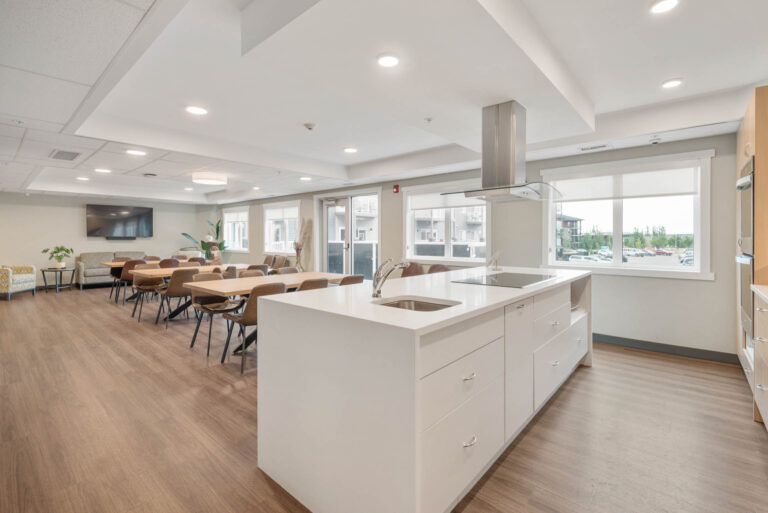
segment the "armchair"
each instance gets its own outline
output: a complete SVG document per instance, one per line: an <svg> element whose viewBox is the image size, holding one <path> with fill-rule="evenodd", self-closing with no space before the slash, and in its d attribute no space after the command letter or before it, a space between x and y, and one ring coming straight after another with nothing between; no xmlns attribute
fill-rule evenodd
<svg viewBox="0 0 768 513"><path fill-rule="evenodd" d="M0 265L0 294L5 294L9 302L12 294L25 291L32 290L34 296L36 292L36 268L30 265L12 266Z"/></svg>

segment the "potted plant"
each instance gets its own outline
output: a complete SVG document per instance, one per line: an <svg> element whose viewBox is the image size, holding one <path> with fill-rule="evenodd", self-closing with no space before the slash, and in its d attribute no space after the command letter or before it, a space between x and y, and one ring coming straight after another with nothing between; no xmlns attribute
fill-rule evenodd
<svg viewBox="0 0 768 513"><path fill-rule="evenodd" d="M58 269L66 267L66 263L62 260L67 257L74 255L74 251L72 248L68 248L64 246L54 246L56 247L43 249L41 254L48 254L49 260L56 260L55 268L59 268Z"/></svg>
<svg viewBox="0 0 768 513"><path fill-rule="evenodd" d="M220 233L221 220L218 220L215 224L210 221L206 221L209 226L209 234L205 237L209 240L201 240L199 241L187 233L182 233L182 235L191 241L196 245L195 250L199 246L204 253L206 259L212 259L212 249L217 247L220 252L227 248L223 240L219 241Z"/></svg>

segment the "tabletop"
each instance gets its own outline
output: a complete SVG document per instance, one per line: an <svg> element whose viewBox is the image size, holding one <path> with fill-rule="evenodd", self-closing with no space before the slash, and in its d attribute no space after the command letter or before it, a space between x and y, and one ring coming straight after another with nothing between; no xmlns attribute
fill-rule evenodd
<svg viewBox="0 0 768 513"><path fill-rule="evenodd" d="M189 267L162 268L144 269L135 269L130 271L131 275L146 278L170 277L174 271L181 269L198 269L200 273L209 273L218 268L223 271L227 268L233 266L240 270L241 269L247 269L248 264L227 264L225 265L213 265Z"/></svg>
<svg viewBox="0 0 768 513"><path fill-rule="evenodd" d="M284 283L287 288L294 288L300 286L303 281L310 279L326 278L329 282L334 283L339 282L346 275L342 274L319 272L300 272L298 273L279 274L266 276L195 282L184 283L184 287L186 287L206 294L224 296L231 296L249 294L254 287L265 284L274 283Z"/></svg>

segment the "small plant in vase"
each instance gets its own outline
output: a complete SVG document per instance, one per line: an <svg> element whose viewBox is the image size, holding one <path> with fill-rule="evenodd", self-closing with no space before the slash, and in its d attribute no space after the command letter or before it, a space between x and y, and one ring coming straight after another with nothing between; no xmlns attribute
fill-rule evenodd
<svg viewBox="0 0 768 513"><path fill-rule="evenodd" d="M75 251L71 248L68 248L64 246L54 246L56 247L43 249L41 253L43 254L47 254L51 261L56 260L55 268L62 268L66 267L66 262L65 264L64 259L73 255Z"/></svg>
<svg viewBox="0 0 768 513"><path fill-rule="evenodd" d="M219 239L221 230L221 220L218 220L215 224L210 221L206 221L209 227L209 232L207 236L207 240L199 240L199 241L187 233L180 234L185 237L196 245L193 249L197 249L197 245L198 245L205 255L205 258L211 260L214 256L214 252L217 253L226 249L226 245L224 241Z"/></svg>
<svg viewBox="0 0 768 513"><path fill-rule="evenodd" d="M312 221L311 219L302 219L299 237L294 241L293 245L296 255L296 266L300 271L304 271L301 261L301 253L305 245L309 243L311 237Z"/></svg>

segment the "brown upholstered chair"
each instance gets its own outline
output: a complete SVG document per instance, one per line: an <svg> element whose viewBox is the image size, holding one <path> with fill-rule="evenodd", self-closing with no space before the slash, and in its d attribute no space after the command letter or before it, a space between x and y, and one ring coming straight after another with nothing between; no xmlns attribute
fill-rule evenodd
<svg viewBox="0 0 768 513"><path fill-rule="evenodd" d="M237 267L233 266L228 266L223 273L223 278L226 279L233 279L238 277L238 271Z"/></svg>
<svg viewBox="0 0 768 513"><path fill-rule="evenodd" d="M255 269L251 270L250 269L246 270L240 271L239 276L241 278L253 277L257 277L264 276L264 274L261 270Z"/></svg>
<svg viewBox="0 0 768 513"><path fill-rule="evenodd" d="M339 287L340 286L363 283L364 279L364 275L350 275L348 276L344 276L339 283Z"/></svg>
<svg viewBox="0 0 768 513"><path fill-rule="evenodd" d="M122 267L111 267L110 270L110 275L113 279L112 286L110 292L109 298L111 299L113 293L116 288L116 286L120 279L122 271ZM127 257L114 257L112 262L126 262L131 259Z"/></svg>
<svg viewBox="0 0 768 513"><path fill-rule="evenodd" d="M312 279L304 280L297 289L297 291L314 290L312 289L328 288L328 280L325 278L319 278L317 279Z"/></svg>
<svg viewBox="0 0 768 513"><path fill-rule="evenodd" d="M265 255L265 258L263 264L269 266L267 267L272 267L274 262L275 256L273 255Z"/></svg>
<svg viewBox="0 0 768 513"><path fill-rule="evenodd" d="M287 266L287 259L285 256L281 255L276 255L273 262L272 266L274 269L278 269Z"/></svg>
<svg viewBox="0 0 768 513"><path fill-rule="evenodd" d="M139 306L138 322L140 322L141 315L143 310L143 305L146 295L149 294L155 295L157 287L163 285L164 281L161 277L153 278L149 278L138 276L133 276L133 288L139 295L136 299L131 317L134 317L136 312L137 306ZM134 270L149 269L159 269L159 265L156 260L151 263L139 264L134 267Z"/></svg>
<svg viewBox="0 0 768 513"><path fill-rule="evenodd" d="M159 261L161 260L160 257L156 256L147 256L143 259L148 262L155 261Z"/></svg>
<svg viewBox="0 0 768 513"><path fill-rule="evenodd" d="M200 267L201 265L198 261L188 260L186 261L179 262L178 268L179 267Z"/></svg>
<svg viewBox="0 0 768 513"><path fill-rule="evenodd" d="M171 311L171 298L179 298L178 308L182 301L186 301L191 294L191 290L182 285L193 280L193 276L199 273L199 269L192 267L190 268L182 268L175 270L171 276L170 280L167 284L158 286L156 290L161 297L161 301L159 306L155 323L159 322L160 314L166 306L168 310L165 321L167 329ZM187 310L185 307L185 314Z"/></svg>
<svg viewBox="0 0 768 513"><path fill-rule="evenodd" d="M259 270L264 274L262 275L267 275L269 270L269 266L265 264L254 264L256 265L251 265L246 269L251 270Z"/></svg>
<svg viewBox="0 0 768 513"><path fill-rule="evenodd" d="M207 352L206 355L210 356L210 347L213 317L218 314L222 314L233 312L237 310L243 306L244 300L231 300L226 297L207 294L191 289L192 306L195 310L197 321L196 327L191 341L190 348L193 348L199 331L200 325L206 313L209 317L209 326ZM192 277L194 282L218 280L223 280L221 274L215 273L196 274Z"/></svg>
<svg viewBox="0 0 768 513"><path fill-rule="evenodd" d="M277 274L288 274L297 273L299 272L297 268L295 267L283 267L277 269Z"/></svg>
<svg viewBox="0 0 768 513"><path fill-rule="evenodd" d="M431 264L427 271L428 274L447 272L449 270L445 265L441 264Z"/></svg>
<svg viewBox="0 0 768 513"><path fill-rule="evenodd" d="M284 283L270 283L254 287L249 294L249 298L242 313L227 313L222 316L232 323L229 328L227 338L223 352L221 362L224 363L233 329L235 324L240 325L241 329L240 333L242 337L241 360L241 375L244 371L244 367L246 355L246 328L249 326L256 326L258 323L258 297L262 296L285 293L286 289Z"/></svg>
<svg viewBox="0 0 768 513"><path fill-rule="evenodd" d="M411 262L402 272L401 277L407 277L419 275L423 274L423 270L421 264L415 262Z"/></svg>
<svg viewBox="0 0 768 513"><path fill-rule="evenodd" d="M135 266L141 264L147 263L143 260L130 260L126 262L122 268L121 275L117 284L116 304L119 300L120 292L120 288L123 287L123 297L122 304L125 306L127 289L133 284L133 277L131 273Z"/></svg>
<svg viewBox="0 0 768 513"><path fill-rule="evenodd" d="M201 257L193 257L188 259L188 262L197 262L202 266L203 266L207 265L207 261L205 258Z"/></svg>
<svg viewBox="0 0 768 513"><path fill-rule="evenodd" d="M169 259L164 259L159 262L160 269L161 268L175 268L179 267L179 262L177 259L173 258L167 258Z"/></svg>

